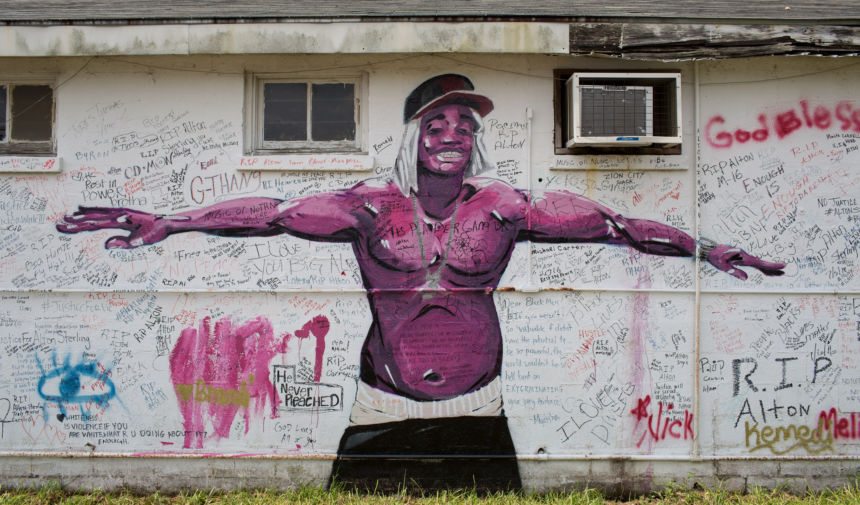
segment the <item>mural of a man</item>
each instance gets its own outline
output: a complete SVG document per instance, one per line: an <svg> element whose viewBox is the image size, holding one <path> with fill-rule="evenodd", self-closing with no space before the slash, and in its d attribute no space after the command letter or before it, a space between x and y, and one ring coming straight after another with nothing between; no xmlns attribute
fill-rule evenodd
<svg viewBox="0 0 860 505"><path fill-rule="evenodd" d="M695 240L682 231L654 221L628 218L580 195L562 191L533 194L480 174L492 168L482 141L484 117L495 108L490 98L476 93L468 77L446 73L423 82L407 97L404 110L405 131L392 180L367 180L347 189L288 200L246 197L175 215L157 215L125 208L81 208L56 227L66 233L115 228L130 232L107 240L106 248L131 248L156 243L174 234L193 231L233 237L268 236L284 233L311 240L350 243L356 257L374 319L361 351L360 380L348 427L341 440L332 475L347 483L372 478L488 488L518 488L521 483L501 396L502 334L492 296L518 242L586 242L628 246L649 254L692 257L697 251ZM698 248L702 258L718 269L744 280L748 276L740 267L752 267L768 275L781 275L784 264L765 261L733 246L709 243Z"/></svg>

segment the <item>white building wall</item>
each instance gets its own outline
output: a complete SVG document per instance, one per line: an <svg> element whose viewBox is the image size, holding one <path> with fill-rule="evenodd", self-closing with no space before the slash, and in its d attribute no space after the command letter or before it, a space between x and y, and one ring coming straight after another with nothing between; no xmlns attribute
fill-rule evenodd
<svg viewBox="0 0 860 505"><path fill-rule="evenodd" d="M288 237L226 238L190 233L129 251L104 249L112 230L64 236L54 224L79 206L124 207L169 214L247 195L288 198L346 187L369 177L390 177L402 131L402 100L420 81L443 72L465 73L497 107L485 120L485 142L498 168L493 177L534 192L563 189L585 195L629 217L651 219L742 248L758 256L787 263L784 277L766 277L748 268L749 280L736 279L689 258L651 257L620 246L520 243L495 298L504 337L503 398L526 487L539 489L599 482L644 487L674 478L726 479L736 487L747 481L731 479L765 466L730 468L736 460L824 458L837 479L858 454L858 340L860 333L857 179L857 69L849 59L780 58L664 64L543 56L393 54L373 56L276 56L114 57L1 60L2 77L53 75L56 79L56 134L60 173L2 175L0 195L0 447L17 482L28 483L26 467L62 455L106 455L101 464L120 468L117 480L99 480L99 470L87 470L91 482L148 483L135 469L160 457L189 457L189 476L219 467L195 456L249 456L252 468L274 468L270 458L307 461L312 471L277 474L277 485L323 481L347 422L356 387L358 356L371 316L351 248ZM367 76L367 146L374 168L363 172L241 172L246 74L255 72ZM685 137L681 156L556 156L553 149L553 72L554 68L682 70ZM302 383L321 359L323 388L338 399L330 410L287 408L268 399L202 388L192 393L204 398L202 448L184 448L190 427L179 408L179 391L170 380L169 360L180 334L220 323L213 333L218 340L294 334L317 315L331 322L321 357L315 353L314 337L292 339L286 351L256 354L266 370L296 373ZM59 381L77 366L96 366L74 397L60 393ZM849 425L817 431L820 413L832 410ZM234 479L212 479L213 486L259 485L239 471ZM35 473L65 480L76 473L68 466ZM621 459L629 477L608 462Z"/></svg>

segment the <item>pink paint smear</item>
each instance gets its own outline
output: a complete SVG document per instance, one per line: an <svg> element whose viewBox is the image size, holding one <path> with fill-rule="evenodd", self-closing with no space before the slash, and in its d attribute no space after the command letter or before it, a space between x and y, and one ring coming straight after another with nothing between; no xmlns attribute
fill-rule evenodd
<svg viewBox="0 0 860 505"><path fill-rule="evenodd" d="M242 409L244 417L246 434L249 430L252 411L257 416L264 415L267 409L272 418L277 417L280 398L269 377L270 363L275 354L286 352L288 342L292 335L287 333L276 339L271 324L265 317L260 316L236 328L227 317L217 321L213 328L211 318L204 318L197 329L190 327L183 330L170 356L171 378L182 415L185 433L183 447L201 449L206 438L227 438L236 415ZM295 331L296 338L304 339L313 334L316 338L316 357L314 369L314 381L320 381L325 339L330 327L328 319L320 314ZM213 433L206 433L207 420L211 422Z"/></svg>

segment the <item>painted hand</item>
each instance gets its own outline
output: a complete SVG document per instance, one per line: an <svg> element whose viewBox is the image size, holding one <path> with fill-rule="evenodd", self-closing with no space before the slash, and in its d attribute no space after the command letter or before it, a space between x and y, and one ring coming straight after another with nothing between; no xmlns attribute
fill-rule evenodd
<svg viewBox="0 0 860 505"><path fill-rule="evenodd" d="M130 232L128 236L114 236L105 241L105 248L110 249L120 248L127 249L156 243L164 239L169 233L168 225L170 221L162 216L124 208L88 207L81 207L73 214L64 216L63 221L56 225L58 231L65 233L74 233L106 229L118 229L125 230Z"/></svg>
<svg viewBox="0 0 860 505"><path fill-rule="evenodd" d="M739 279L744 280L748 279L748 274L738 267L751 267L757 269L767 276L779 276L784 274L783 268L786 264L779 262L769 262L752 255L737 247L726 245L716 245L708 254L706 259L712 265L719 270L723 271Z"/></svg>

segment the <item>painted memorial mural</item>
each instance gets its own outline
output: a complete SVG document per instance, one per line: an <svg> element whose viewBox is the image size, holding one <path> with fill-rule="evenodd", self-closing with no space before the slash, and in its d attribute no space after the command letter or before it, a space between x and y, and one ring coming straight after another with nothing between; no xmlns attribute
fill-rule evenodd
<svg viewBox="0 0 860 505"><path fill-rule="evenodd" d="M522 151L533 146L509 141L525 129L504 107L462 74L432 76L407 93L393 132L372 143L378 162L377 174L239 171L240 126L212 114L173 110L133 116L122 100L92 105L74 124L59 125L61 137L85 146L62 174L0 178L4 209L0 247L5 292L0 310L0 448L5 450L72 451L132 454L337 455L331 474L345 481L367 479L369 469L382 478L520 487L516 454L655 454L762 455L851 453L858 432L856 355L860 336L860 298L848 294L818 295L823 291L856 289L858 220L855 138L860 130L851 100L827 104L805 99L783 110L764 108L752 123L717 111L703 121L702 154L694 187L690 171L607 171L549 176L532 187ZM390 455L470 456L434 466L386 459ZM698 351L694 288L702 287ZM693 231L696 203L701 214L698 237Z"/></svg>

